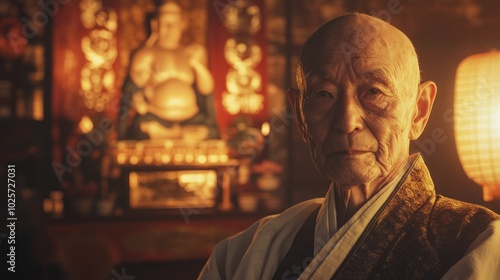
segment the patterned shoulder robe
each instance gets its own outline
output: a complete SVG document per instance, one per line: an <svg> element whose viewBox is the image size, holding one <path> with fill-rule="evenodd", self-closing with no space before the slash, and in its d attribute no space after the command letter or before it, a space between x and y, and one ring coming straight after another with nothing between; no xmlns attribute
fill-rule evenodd
<svg viewBox="0 0 500 280"><path fill-rule="evenodd" d="M422 158L417 155L405 172L387 195L379 199L381 203L368 206L367 212L371 212L356 238L349 238L349 231L344 233L341 228L318 252L313 249L316 244L315 231L319 222L318 209L329 200L319 199L304 202L291 208L279 215L264 218L249 229L220 243L217 247L200 275L199 279L298 279L371 279L480 279L500 278L500 216L483 207L454 200L435 194L433 182ZM348 248L337 254L336 250L340 245Z"/></svg>
<svg viewBox="0 0 500 280"><path fill-rule="evenodd" d="M364 278L383 279L435 279L440 277L464 256L469 246L486 227L495 219L500 219L499 216L485 208L451 199L435 194L433 183L423 160L419 159L404 182L389 200L376 218L365 232L363 237L354 247L350 255L337 271L332 279L360 279Z"/></svg>

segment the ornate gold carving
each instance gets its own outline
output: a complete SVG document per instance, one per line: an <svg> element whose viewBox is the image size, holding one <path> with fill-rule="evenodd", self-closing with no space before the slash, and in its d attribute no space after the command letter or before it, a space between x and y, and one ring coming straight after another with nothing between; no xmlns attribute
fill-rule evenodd
<svg viewBox="0 0 500 280"><path fill-rule="evenodd" d="M117 57L117 49L115 36L117 28L117 13L113 8L104 9L101 0L83 0L79 3L81 12L80 17L83 26L90 30L87 36L84 36L81 41L81 48L87 61L81 69L81 82L80 95L83 97L86 108L100 112L104 110L116 92L115 88L116 74L112 67Z"/></svg>
<svg viewBox="0 0 500 280"><path fill-rule="evenodd" d="M261 89L261 75L253 69L259 64L262 58L262 51L259 45L254 41L252 37L261 27L261 15L259 7L248 1L236 1L233 5L229 5L225 12L224 25L233 35L226 41L225 48L225 55L226 61L233 67L228 72L226 76L226 87L227 91L223 93L222 102L226 110L231 114L245 113L254 114L259 113L263 108L264 97L259 92Z"/></svg>

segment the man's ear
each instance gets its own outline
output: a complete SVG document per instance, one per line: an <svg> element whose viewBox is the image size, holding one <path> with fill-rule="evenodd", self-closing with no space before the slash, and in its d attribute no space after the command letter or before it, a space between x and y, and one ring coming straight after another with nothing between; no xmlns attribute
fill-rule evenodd
<svg viewBox="0 0 500 280"><path fill-rule="evenodd" d="M419 85L418 94L417 99L415 107L415 112L412 121L412 123L409 135L409 140L416 140L420 136L424 129L428 121L432 108L437 92L437 87L435 83L431 81L427 81Z"/></svg>
<svg viewBox="0 0 500 280"><path fill-rule="evenodd" d="M288 98L292 108L299 131L304 141L307 142L305 135L306 135L306 131L304 121L303 121L300 109L300 94L298 90L297 89L289 88L287 91Z"/></svg>

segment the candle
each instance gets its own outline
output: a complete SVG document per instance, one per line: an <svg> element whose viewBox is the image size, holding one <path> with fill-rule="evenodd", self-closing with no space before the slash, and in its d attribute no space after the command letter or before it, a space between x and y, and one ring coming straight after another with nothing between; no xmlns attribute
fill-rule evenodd
<svg viewBox="0 0 500 280"><path fill-rule="evenodd" d="M264 122L261 127L261 132L265 139L269 134L270 132L270 126L268 122Z"/></svg>
<svg viewBox="0 0 500 280"><path fill-rule="evenodd" d="M270 126L268 122L264 122L261 127L261 133L263 137L263 144L264 146L262 151L262 155L261 155L263 159L268 158L269 149L268 148L269 137L268 137L270 133Z"/></svg>

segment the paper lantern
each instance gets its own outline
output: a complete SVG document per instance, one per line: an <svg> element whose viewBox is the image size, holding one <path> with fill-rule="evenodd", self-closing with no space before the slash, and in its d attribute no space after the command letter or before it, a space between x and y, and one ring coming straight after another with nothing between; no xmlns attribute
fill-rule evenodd
<svg viewBox="0 0 500 280"><path fill-rule="evenodd" d="M460 161L468 177L483 187L483 200L488 201L500 198L500 51L493 51L469 56L459 64L456 75L454 111L454 123L456 144Z"/></svg>

